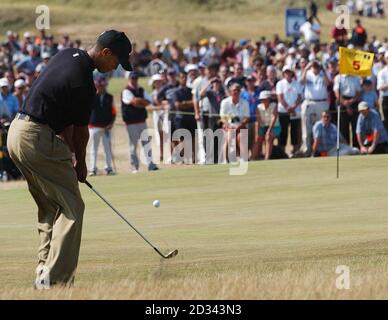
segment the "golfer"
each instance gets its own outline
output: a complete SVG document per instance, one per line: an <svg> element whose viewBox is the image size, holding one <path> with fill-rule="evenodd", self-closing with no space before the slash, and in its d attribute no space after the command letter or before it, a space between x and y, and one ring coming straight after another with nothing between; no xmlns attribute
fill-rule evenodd
<svg viewBox="0 0 388 320"><path fill-rule="evenodd" d="M27 180L29 189L38 207L38 231L40 238L38 257L37 277L35 283L36 289L47 288L53 285L69 285L73 284L79 254L84 206L77 181L84 182L87 175L87 169L85 161L86 148L89 136L88 123L96 93L92 72L95 68L104 73L116 69L119 64L129 72L132 68L128 59L133 47L124 33L113 30L102 32L95 44L88 52L73 48L62 50L54 56L32 86L20 112L16 116L9 130L8 145L10 156Z"/></svg>

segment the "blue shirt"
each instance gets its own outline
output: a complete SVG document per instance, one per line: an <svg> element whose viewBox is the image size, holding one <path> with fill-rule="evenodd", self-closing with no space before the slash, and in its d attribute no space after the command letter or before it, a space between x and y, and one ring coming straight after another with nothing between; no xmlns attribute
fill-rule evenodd
<svg viewBox="0 0 388 320"><path fill-rule="evenodd" d="M368 104L369 108L375 108L375 104L378 99L378 97L377 93L373 90L374 91L363 92L361 97L361 101L365 101Z"/></svg>
<svg viewBox="0 0 388 320"><path fill-rule="evenodd" d="M367 135L372 134L377 131L381 134L378 139L377 144L388 142L388 135L381 120L380 116L376 110L370 109L367 118L361 113L359 114L356 129L356 133L361 135L362 139L365 139Z"/></svg>
<svg viewBox="0 0 388 320"><path fill-rule="evenodd" d="M255 90L253 93L246 90L243 90L240 95L240 99L241 98L245 100L249 103L250 115L250 122L255 122L256 120L256 113L257 107L259 103L259 99L260 91L258 88L255 88Z"/></svg>
<svg viewBox="0 0 388 320"><path fill-rule="evenodd" d="M9 93L7 96L2 96L4 95L0 94L0 100L2 100L4 102L8 109L9 113L13 116L19 111L19 103L16 97L16 96L13 95Z"/></svg>
<svg viewBox="0 0 388 320"><path fill-rule="evenodd" d="M34 72L38 64L42 61L41 58L37 57L33 58L32 57L28 57L28 58L23 60L16 64L16 66L18 69L27 70L31 72Z"/></svg>
<svg viewBox="0 0 388 320"><path fill-rule="evenodd" d="M318 144L317 151L320 152L327 152L336 147L337 141L337 128L334 124L330 123L326 126L324 125L322 120L317 122L316 122L314 126L313 127L313 135L314 139L319 139L320 143Z"/></svg>

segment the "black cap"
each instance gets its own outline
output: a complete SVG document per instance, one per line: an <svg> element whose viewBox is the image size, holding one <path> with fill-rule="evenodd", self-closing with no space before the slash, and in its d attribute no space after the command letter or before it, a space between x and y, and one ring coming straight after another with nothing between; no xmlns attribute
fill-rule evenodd
<svg viewBox="0 0 388 320"><path fill-rule="evenodd" d="M121 65L125 70L129 71L133 70L131 63L129 61L129 56L132 51L132 45L130 41L127 37L124 32L120 32L115 30L107 30L102 33L97 39L97 43L104 48L109 48L118 58Z"/></svg>

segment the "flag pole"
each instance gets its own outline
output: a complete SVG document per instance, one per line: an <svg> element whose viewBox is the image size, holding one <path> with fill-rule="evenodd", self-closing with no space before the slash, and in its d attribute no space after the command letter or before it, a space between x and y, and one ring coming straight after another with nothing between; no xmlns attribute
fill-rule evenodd
<svg viewBox="0 0 388 320"><path fill-rule="evenodd" d="M339 144L340 138L339 140L340 134L340 113L341 95L341 75L339 75L339 99L337 107L337 179L339 179Z"/></svg>

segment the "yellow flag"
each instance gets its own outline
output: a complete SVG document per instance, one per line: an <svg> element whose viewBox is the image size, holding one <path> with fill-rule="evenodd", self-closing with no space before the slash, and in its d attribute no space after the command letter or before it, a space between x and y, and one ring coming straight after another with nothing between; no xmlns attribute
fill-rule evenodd
<svg viewBox="0 0 388 320"><path fill-rule="evenodd" d="M362 51L353 49L343 48L345 47L339 47L339 73L342 74L365 77L370 76L372 72L372 67L374 59L374 54L372 53Z"/></svg>

